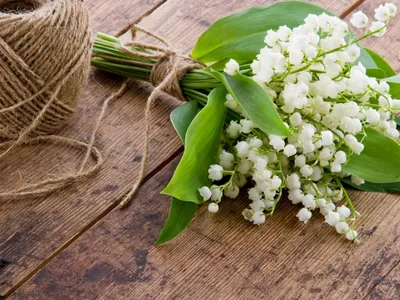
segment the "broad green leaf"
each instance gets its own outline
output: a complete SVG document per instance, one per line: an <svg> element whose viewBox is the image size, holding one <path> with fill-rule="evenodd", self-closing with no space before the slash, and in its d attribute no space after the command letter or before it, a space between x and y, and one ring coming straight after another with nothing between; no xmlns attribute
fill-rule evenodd
<svg viewBox="0 0 400 300"><path fill-rule="evenodd" d="M386 77L385 72L385 71L380 68L375 61L371 56L366 48L361 47L360 50L360 56L358 60L353 64L357 65L360 61L365 68L366 68L368 76L378 78L380 79Z"/></svg>
<svg viewBox="0 0 400 300"><path fill-rule="evenodd" d="M190 101L176 108L172 111L170 116L171 122L173 126L177 132L182 141L183 145L184 144L186 132L193 119L194 119L198 112L198 102L196 101Z"/></svg>
<svg viewBox="0 0 400 300"><path fill-rule="evenodd" d="M400 75L396 75L388 78L382 79L385 81L389 84L390 88L390 90L389 92L393 99L400 99Z"/></svg>
<svg viewBox="0 0 400 300"><path fill-rule="evenodd" d="M304 19L310 14L322 14L323 12L332 15L332 13L318 6L303 2L293 1L288 1L267 6L253 7L245 11L228 16L221 19L212 24L199 38L193 51L192 57L203 62L215 62L228 57L235 59L240 62L253 60L260 50L265 46L263 41L266 34L267 30L271 29L275 30L284 25L293 28L298 26L304 23Z"/></svg>
<svg viewBox="0 0 400 300"><path fill-rule="evenodd" d="M227 92L225 88L220 87L215 89L210 93L207 104L196 116L190 125L187 131L185 141L185 150L182 158L171 180L162 193L170 195L182 201L189 201L202 204L203 200L197 189L203 186L210 186L211 182L208 178L208 170L211 164L216 163L217 155L226 114L226 108L224 104Z"/></svg>
<svg viewBox="0 0 400 300"><path fill-rule="evenodd" d="M156 242L157 246L171 240L178 236L190 223L194 217L196 213L198 205L192 202L182 201L172 197L170 210L168 218L166 223Z"/></svg>
<svg viewBox="0 0 400 300"><path fill-rule="evenodd" d="M363 143L365 147L360 155L353 154L347 163L343 168L343 170L364 179L366 181L374 183L391 183L400 181L400 145L388 137L371 128L366 129L367 136L364 140Z"/></svg>
<svg viewBox="0 0 400 300"><path fill-rule="evenodd" d="M212 51L205 56L198 60L205 63L213 62L219 60L224 57L227 58L232 58L241 63L252 61L254 60L261 49L265 47L264 39L267 31L262 31L264 32L254 34L247 36L242 37L218 48Z"/></svg>
<svg viewBox="0 0 400 300"><path fill-rule="evenodd" d="M224 73L221 73L211 70L210 74L223 83L230 94L234 97L248 117L254 124L256 126L266 133L283 136L290 136L291 134L287 127L283 123L276 109L274 104L268 94L252 79L238 73L234 76L230 76Z"/></svg>
<svg viewBox="0 0 400 300"><path fill-rule="evenodd" d="M377 183L365 182L364 184L360 185L359 186L352 183L350 179L341 179L341 181L354 188L363 191L371 192L388 193L395 193L400 192L400 182L388 183Z"/></svg>
<svg viewBox="0 0 400 300"><path fill-rule="evenodd" d="M400 125L400 118L398 117L399 118L395 118L395 121L399 127Z"/></svg>
<svg viewBox="0 0 400 300"><path fill-rule="evenodd" d="M396 75L396 73L385 59L380 56L380 55L368 48L364 48L365 50L369 55L369 56L380 70L381 70L380 73L384 72L383 76L384 75L383 77L379 77L373 76L377 78L382 78L394 76ZM363 63L364 67L368 68L366 65L366 64L365 60Z"/></svg>

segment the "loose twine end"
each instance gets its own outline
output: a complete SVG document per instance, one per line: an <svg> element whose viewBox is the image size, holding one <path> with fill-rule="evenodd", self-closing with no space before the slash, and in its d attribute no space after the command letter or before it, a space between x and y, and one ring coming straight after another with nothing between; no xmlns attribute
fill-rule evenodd
<svg viewBox="0 0 400 300"><path fill-rule="evenodd" d="M180 87L180 81L188 71L197 68L203 68L204 65L186 56L179 54L178 51L172 49L167 41L160 36L138 25L131 26L132 41L120 46L122 51L127 54L137 58L137 57L157 59L156 63L153 67L150 76L150 81L155 88L149 96L147 100L145 111L145 129L142 158L139 174L130 191L119 204L121 208L127 207L137 193L145 177L149 155L149 138L151 126L151 109L153 101L158 98L161 94L166 93L182 101L186 101L184 96ZM135 41L138 31L161 42L165 46L160 46L142 43ZM140 46L145 52L137 52L132 49L132 46Z"/></svg>
<svg viewBox="0 0 400 300"><path fill-rule="evenodd" d="M74 173L52 179L47 179L40 182L24 186L9 192L4 192L0 193L0 199L10 200L22 197L45 195L63 188L68 185L91 176L99 171L104 161L102 156L98 149L94 146L95 138L109 104L113 100L118 98L125 92L128 80L125 80L117 92L110 95L104 102L88 143L65 137L53 135L45 136L41 136L30 138L21 138L25 137L36 128L39 123L40 117L42 115L46 112L48 106L44 107L38 117L37 116L38 121L33 123L18 140L0 143L0 148L6 148L6 150L0 154L1 159L15 147L24 144L32 144L46 142L52 142L58 144L62 144L76 148L86 148L85 156L78 171ZM86 166L91 156L95 159L95 165L87 169Z"/></svg>

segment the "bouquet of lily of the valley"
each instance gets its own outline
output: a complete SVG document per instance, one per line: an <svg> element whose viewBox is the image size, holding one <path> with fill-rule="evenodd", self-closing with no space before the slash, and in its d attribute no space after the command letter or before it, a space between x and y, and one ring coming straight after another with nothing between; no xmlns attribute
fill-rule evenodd
<svg viewBox="0 0 400 300"><path fill-rule="evenodd" d="M280 201L291 201L300 207L297 216L300 221L305 223L318 211L325 216L325 222L349 240L358 241L355 221L360 216L349 197L345 186L368 191L391 192L400 191L400 141L396 123L396 114L400 109L400 79L386 61L373 51L360 46L358 42L369 37L382 37L396 13L396 7L392 4L381 5L376 9L373 22L362 12L355 13L349 23L365 32L357 37L345 22L320 7L300 2L284 2L265 7L256 7L218 20L199 38L190 58L181 58L197 66L185 68L184 73L176 71L177 66L166 58L171 50L161 51L167 56L159 58L160 49L139 43L123 44L116 38L100 33L94 44L92 65L115 74L152 82L154 67L168 60L171 74L167 72L165 76L178 76L180 93L187 102L172 112L171 120L185 147L183 156L170 182L163 192L173 197L169 217L157 243L163 243L173 238L186 228L194 216L199 205L206 203L211 213L217 213L224 197L237 198L241 189L246 189L250 204L243 212L243 218L259 226L278 208ZM289 197L283 196L286 190Z"/></svg>

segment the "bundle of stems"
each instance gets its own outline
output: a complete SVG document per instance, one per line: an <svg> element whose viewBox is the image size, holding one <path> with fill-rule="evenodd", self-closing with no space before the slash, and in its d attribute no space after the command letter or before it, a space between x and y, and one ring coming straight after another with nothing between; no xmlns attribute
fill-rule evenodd
<svg viewBox="0 0 400 300"><path fill-rule="evenodd" d="M93 52L91 62L92 66L111 73L125 77L132 78L142 81L150 82L150 75L154 66L157 62L157 59L143 58L142 53L152 54L147 50L134 46L128 48L132 51L128 54L121 50L122 41L118 38L102 33L98 33L93 48ZM201 69L193 69L186 73L180 83L181 89L187 101L196 101L203 106L207 103L208 94L216 87L223 85L207 72ZM240 72L244 75L251 75L251 70L250 63L240 65ZM221 64L210 66L218 70ZM137 56L133 55L137 52ZM234 114L232 111L230 114Z"/></svg>

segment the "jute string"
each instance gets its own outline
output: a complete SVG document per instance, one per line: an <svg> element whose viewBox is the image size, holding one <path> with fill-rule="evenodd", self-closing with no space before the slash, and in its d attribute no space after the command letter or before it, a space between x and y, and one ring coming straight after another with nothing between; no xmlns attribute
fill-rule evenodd
<svg viewBox="0 0 400 300"><path fill-rule="evenodd" d="M91 45L88 18L88 13L82 1L78 0L32 0L20 2L37 8L31 11L0 11L0 72L2 76L0 83L0 137L7 140L0 143L0 160L18 146L49 142L86 150L85 156L78 171L57 178L44 180L37 183L25 185L17 190L0 193L0 200L11 200L16 198L43 195L59 190L70 184L91 176L99 170L103 162L103 157L94 144L95 137L109 102L122 94L126 86L125 81L118 91L106 99L88 144L71 138L49 135L66 123L74 112L77 100L87 79L90 68ZM19 7L15 0L0 0L0 10L11 5ZM86 168L91 156L96 162L92 167Z"/></svg>
<svg viewBox="0 0 400 300"><path fill-rule="evenodd" d="M131 28L132 36L132 41L125 44L121 44L121 50L125 53L134 57L138 57L158 60L153 67L150 76L150 81L154 88L152 92L148 97L145 109L145 123L144 140L142 154L142 159L138 176L130 191L120 203L121 207L127 206L135 195L144 179L145 178L149 155L149 138L151 126L151 110L154 100L164 93L171 95L182 101L186 101L184 96L180 87L180 81L188 71L197 68L203 68L204 65L186 56L182 55L177 51L172 49L167 41L158 35L144 28L134 24ZM163 44L162 46L135 41L137 32L141 32L148 36L157 40ZM142 52L134 51L132 47L138 47L146 51Z"/></svg>

